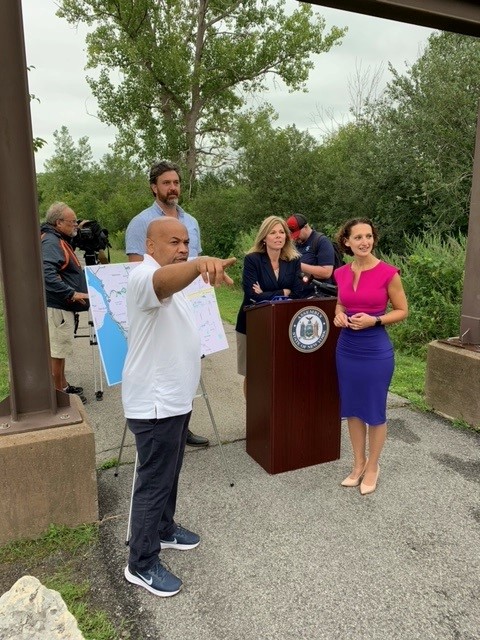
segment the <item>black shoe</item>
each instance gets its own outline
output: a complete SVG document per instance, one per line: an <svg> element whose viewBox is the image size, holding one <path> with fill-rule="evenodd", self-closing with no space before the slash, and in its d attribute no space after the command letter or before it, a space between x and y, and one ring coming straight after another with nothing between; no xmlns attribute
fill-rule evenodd
<svg viewBox="0 0 480 640"><path fill-rule="evenodd" d="M205 447L209 445L209 441L207 438L193 434L189 429L188 431L186 443L187 445L197 447Z"/></svg>
<svg viewBox="0 0 480 640"><path fill-rule="evenodd" d="M83 387L79 387L71 385L69 385L64 389L63 390L64 392L72 394L82 394L84 390Z"/></svg>

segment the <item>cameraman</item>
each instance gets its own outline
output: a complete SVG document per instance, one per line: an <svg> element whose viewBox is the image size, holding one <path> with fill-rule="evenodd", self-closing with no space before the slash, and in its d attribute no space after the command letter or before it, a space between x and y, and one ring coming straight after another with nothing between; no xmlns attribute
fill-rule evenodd
<svg viewBox="0 0 480 640"><path fill-rule="evenodd" d="M51 356L51 366L55 387L68 393L78 394L84 404L83 388L71 385L65 379L65 358L73 354L74 328L74 311L88 310L89 305L86 282L80 263L72 247L72 240L77 233L78 223L75 212L63 202L55 202L47 211L45 223L41 225L41 244L46 297Z"/></svg>

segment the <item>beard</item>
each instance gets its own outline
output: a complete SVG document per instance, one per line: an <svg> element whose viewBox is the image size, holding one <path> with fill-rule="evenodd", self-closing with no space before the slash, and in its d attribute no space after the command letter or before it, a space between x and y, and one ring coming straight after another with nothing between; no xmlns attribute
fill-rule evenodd
<svg viewBox="0 0 480 640"><path fill-rule="evenodd" d="M171 207L171 206L175 206L177 205L179 200L179 196L176 194L170 194L163 198L159 198L160 201L164 204Z"/></svg>

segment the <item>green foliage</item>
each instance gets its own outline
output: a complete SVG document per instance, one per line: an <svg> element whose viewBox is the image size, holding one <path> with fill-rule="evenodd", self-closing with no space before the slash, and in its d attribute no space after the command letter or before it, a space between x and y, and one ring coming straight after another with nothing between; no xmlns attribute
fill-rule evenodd
<svg viewBox="0 0 480 640"><path fill-rule="evenodd" d="M45 163L45 172L38 175L37 180L40 214L43 218L49 206L55 201L64 201L74 210L80 219L95 219L112 234L118 231L123 231L132 217L151 204L152 198L146 177L130 160L118 155L106 155L99 164L91 161L92 152L87 138L81 138L76 145L67 128L63 126L59 132L54 132L55 148L53 156Z"/></svg>
<svg viewBox="0 0 480 640"><path fill-rule="evenodd" d="M88 67L101 69L98 78L87 78L100 107L100 119L119 128L119 144L147 162L158 157L168 157L187 165L190 194L199 164L210 166L216 160L222 163L230 133L249 96L265 89L267 75L278 76L290 90L302 90L313 66L311 55L326 52L339 41L345 31L334 27L325 35L325 21L305 3L287 16L283 0L273 3L266 0L242 0L234 3L200 1L196 2L143 0L139 3L126 0L61 0L58 14L73 24L84 22L95 28L88 36Z"/></svg>
<svg viewBox="0 0 480 640"><path fill-rule="evenodd" d="M241 231L236 239L233 251L233 255L237 258L237 262L229 270L229 274L234 280L237 286L241 287L242 281L243 264L246 253L250 250L254 243L258 228L252 228L249 232Z"/></svg>
<svg viewBox="0 0 480 640"><path fill-rule="evenodd" d="M111 249L110 252L110 259L112 263L121 263L128 262L128 258L125 253L125 249L123 248L121 249Z"/></svg>
<svg viewBox="0 0 480 640"><path fill-rule="evenodd" d="M406 321L393 326L389 330L396 347L405 353L424 354L428 344L431 340L458 336L459 330L465 258L466 241L464 237L441 239L439 234L435 235L426 234L420 237L406 240L406 255L402 257L392 254L384 257L387 261L401 268L402 279L409 304L409 316Z"/></svg>
<svg viewBox="0 0 480 640"><path fill-rule="evenodd" d="M390 68L393 78L381 99L365 106L362 127L366 121L375 133L371 143L366 147L363 162L371 167L371 180L365 182L363 191L367 202L371 202L370 214L381 223L389 249L398 250L399 228L409 237L429 231L445 236L467 231L472 171L472 164L480 87L480 41L476 38L447 33L434 33L429 39L428 46L414 65L403 75Z"/></svg>
<svg viewBox="0 0 480 640"><path fill-rule="evenodd" d="M125 239L126 229L121 229L123 230L118 230L113 233L109 235L110 244L112 249L117 250L125 251Z"/></svg>
<svg viewBox="0 0 480 640"><path fill-rule="evenodd" d="M211 185L200 186L194 199L186 206L191 214L195 216L200 226L203 254L226 258L233 255L238 236L245 224L244 220L247 214L249 195L246 186Z"/></svg>
<svg viewBox="0 0 480 640"><path fill-rule="evenodd" d="M278 215L285 218L294 213L304 213L310 221L317 221L321 216L322 209L320 195L322 191L323 176L321 151L317 142L309 133L299 131L294 125L283 128L274 128L262 119L252 126L244 122L238 130L235 144L239 151L239 168L244 181L248 184L251 205L249 214L245 221L244 229L259 225L262 220L271 215Z"/></svg>

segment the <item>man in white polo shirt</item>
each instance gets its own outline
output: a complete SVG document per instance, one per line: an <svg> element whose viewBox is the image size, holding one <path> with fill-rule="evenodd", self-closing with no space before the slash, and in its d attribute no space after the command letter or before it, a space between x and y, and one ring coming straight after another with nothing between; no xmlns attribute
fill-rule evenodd
<svg viewBox="0 0 480 640"><path fill-rule="evenodd" d="M174 522L178 481L182 464L193 400L199 383L201 354L200 339L191 304L182 290L200 274L213 285L234 283L223 270L235 262L235 258L225 259L198 257L188 262L189 237L186 227L173 217L163 217L153 221L148 225L145 260L130 274L127 291L128 349L122 380L122 401L129 428L135 436L138 458L137 477L133 494L129 561L124 573L127 580L159 596L174 596L182 586L182 581L163 566L159 558L160 548L191 549L199 545L200 537Z"/></svg>

